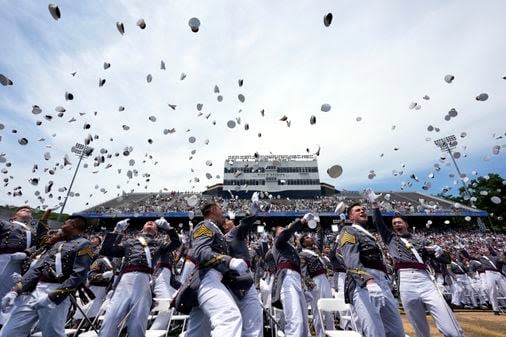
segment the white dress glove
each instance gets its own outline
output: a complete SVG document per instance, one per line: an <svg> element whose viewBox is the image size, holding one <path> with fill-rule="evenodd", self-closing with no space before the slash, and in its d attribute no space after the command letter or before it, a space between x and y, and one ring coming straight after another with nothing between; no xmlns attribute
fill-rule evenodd
<svg viewBox="0 0 506 337"><path fill-rule="evenodd" d="M305 291L304 294L305 299L307 303L309 303L313 302L314 298L313 294L309 291Z"/></svg>
<svg viewBox="0 0 506 337"><path fill-rule="evenodd" d="M443 248L438 245L434 245L433 248L434 254L436 258L438 258L444 254L444 252Z"/></svg>
<svg viewBox="0 0 506 337"><path fill-rule="evenodd" d="M7 313L11 311L14 305L15 299L17 298L18 294L14 291L10 291L2 298L1 303L1 309L3 313Z"/></svg>
<svg viewBox="0 0 506 337"><path fill-rule="evenodd" d="M22 261L27 258L27 254L23 252L17 252L10 255L10 260L13 261Z"/></svg>
<svg viewBox="0 0 506 337"><path fill-rule="evenodd" d="M244 260L243 259L233 258L232 258L229 263L229 268L236 271L240 274L247 272L248 268L248 266Z"/></svg>
<svg viewBox="0 0 506 337"><path fill-rule="evenodd" d="M102 278L105 279L110 279L112 278L114 274L113 271L107 271L103 273L102 274Z"/></svg>
<svg viewBox="0 0 506 337"><path fill-rule="evenodd" d="M306 213L303 217L303 221L304 219L306 223L310 221L311 220L315 219L315 215L312 213Z"/></svg>
<svg viewBox="0 0 506 337"><path fill-rule="evenodd" d="M364 197L369 203L373 203L381 196L381 192L380 194L375 194L375 192L371 189L367 189L364 193Z"/></svg>
<svg viewBox="0 0 506 337"><path fill-rule="evenodd" d="M385 297L381 288L377 283L366 284L368 285L366 287L369 294L370 301L377 307L380 308L385 306Z"/></svg>
<svg viewBox="0 0 506 337"><path fill-rule="evenodd" d="M160 217L162 218L155 220L155 224L156 224L158 228L165 230L169 230L171 227L169 223L168 223L164 217Z"/></svg>
<svg viewBox="0 0 506 337"><path fill-rule="evenodd" d="M117 223L114 229L114 232L120 233L126 230L126 229L129 225L129 218L122 220L118 222Z"/></svg>
<svg viewBox="0 0 506 337"><path fill-rule="evenodd" d="M55 303L49 299L48 295L45 295L40 298L33 301L28 304L29 305L36 310L38 310L46 308L52 309L56 307L56 303Z"/></svg>
<svg viewBox="0 0 506 337"><path fill-rule="evenodd" d="M251 199L252 202L250 206L250 213L251 215L255 215L261 210L261 206L259 198L259 194L258 192L254 192Z"/></svg>

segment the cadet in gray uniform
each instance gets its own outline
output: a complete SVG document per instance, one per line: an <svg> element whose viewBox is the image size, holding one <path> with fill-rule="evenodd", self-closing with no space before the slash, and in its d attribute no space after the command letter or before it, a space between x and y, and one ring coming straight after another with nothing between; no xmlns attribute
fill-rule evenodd
<svg viewBox="0 0 506 337"><path fill-rule="evenodd" d="M77 288L85 281L89 270L93 255L89 240L80 236L86 227L85 218L77 217L69 217L62 226L63 240L55 243L38 261L35 265L30 268L13 290L2 299L2 310L14 306L11 316L1 331L0 335L4 337L19 336L28 336L37 321L43 336L65 336L64 327L69 307L71 303L68 297L73 295Z"/></svg>
<svg viewBox="0 0 506 337"><path fill-rule="evenodd" d="M344 263L344 259L339 249L339 241L337 237L336 240L332 248L330 256L330 260L332 264L332 268L334 273L333 277L334 279L334 289L338 292L344 292L344 287L346 272L346 267Z"/></svg>
<svg viewBox="0 0 506 337"><path fill-rule="evenodd" d="M393 217L392 224L395 234L384 222L378 205L374 200L374 196L370 196L373 206L373 223L387 246L394 263L394 267L399 277L399 294L407 316L418 337L430 337L430 330L425 313L427 309L432 316L439 331L445 336L463 336L463 332L453 313L440 292L434 278L429 271L430 260L435 259L443 263L450 263L450 257L442 248L436 245L431 245L425 238L417 236L408 232L408 224L405 218L398 216Z"/></svg>
<svg viewBox="0 0 506 337"><path fill-rule="evenodd" d="M83 310L91 321L97 316L104 301L109 287L111 284L114 273L114 267L112 261L108 258L104 256L96 256L90 267L90 271L88 277L88 286L95 296L94 300L90 301ZM97 255L102 242L101 238L97 236L94 236L90 238L95 255ZM76 322L84 318L81 311L77 310L74 316Z"/></svg>
<svg viewBox="0 0 506 337"><path fill-rule="evenodd" d="M485 248L481 250L482 257L471 256L464 249L462 252L467 258L479 261L485 271L485 277L488 296L495 315L500 315L500 312L498 302L498 288L502 294L506 294L506 277L501 273L505 262L504 253L502 256L495 251L490 242L487 244L488 252Z"/></svg>
<svg viewBox="0 0 506 337"><path fill-rule="evenodd" d="M223 280L223 282L231 291L241 312L243 325L241 337L254 337L263 336L263 311L260 302L258 292L254 285L253 275L251 271L251 259L246 239L248 233L256 221L256 215L246 217L240 221L239 225L235 226L233 219L226 220L223 227L225 233L225 239L228 245L230 257L242 259L247 263L249 270L239 279L238 274L231 272L227 273Z"/></svg>
<svg viewBox="0 0 506 337"><path fill-rule="evenodd" d="M22 275L22 266L24 261L34 248L39 248L44 242L48 230L47 219L51 211L47 210L38 223L36 230L33 229L31 224L32 220L32 212L30 206L20 206L10 220L11 221L0 220L0 298L4 297L11 289L14 285L11 275L15 273ZM0 325L4 324L8 318L8 314L2 314L0 317Z"/></svg>
<svg viewBox="0 0 506 337"><path fill-rule="evenodd" d="M200 284L198 288L198 307L194 307L191 312L186 336L191 337L201 337L209 334L214 337L241 337L242 323L241 313L232 295L222 282L224 273L233 270L240 274L248 273L248 265L243 259L233 258L228 254L228 247L220 227L224 224L225 219L220 206L215 203L208 203L201 209L204 219L194 229L192 236L192 246L189 253L195 265L194 273L198 273Z"/></svg>
<svg viewBox="0 0 506 337"><path fill-rule="evenodd" d="M123 320L127 318L127 330L129 336L144 336L146 331L148 318L152 302L152 298L150 282L155 262L161 252L176 250L181 244L176 231L167 224L161 224L160 228L168 232L170 240L157 239L158 232L157 224L151 220L145 223L140 233L134 238L123 241L121 232L127 228L129 218L117 223L114 233L108 233L102 245L101 255L113 257L124 257L124 262L121 272L121 276L106 312L99 336L104 337L117 337L120 333L119 329Z"/></svg>
<svg viewBox="0 0 506 337"><path fill-rule="evenodd" d="M303 249L299 254L301 262L301 268L304 279L308 279L307 285L309 284L308 288L312 296L312 299L310 303L312 312L315 331L317 337L325 337L325 334L322 325L324 326L326 330L335 330L334 319L331 313L323 313L324 323L320 322L320 317L318 314L318 308L317 303L320 298L332 298L331 286L327 277L327 268L322 256L320 256L318 248L315 241L310 235L306 234L300 238L300 244Z"/></svg>
<svg viewBox="0 0 506 337"><path fill-rule="evenodd" d="M286 227L277 226L276 231L276 235L272 249L272 253L276 266L276 272L272 288L272 306L283 309L285 324L284 332L286 337L305 337L309 336L309 329L307 313L307 304L302 286L301 267L300 258L295 248L289 241L296 231L300 231L313 214L306 214L303 219L298 219Z"/></svg>
<svg viewBox="0 0 506 337"><path fill-rule="evenodd" d="M153 290L154 298L172 299L179 287L179 282L175 280L174 269L174 250L166 250L161 253L154 272L154 288ZM166 330L170 321L171 311L160 311L150 328L150 330ZM166 219L162 218L155 221L158 224L166 223Z"/></svg>
<svg viewBox="0 0 506 337"><path fill-rule="evenodd" d="M397 336L401 337L405 336L397 302L393 296L389 286L389 281L381 250L373 235L361 226L368 224L366 209L359 204L352 204L348 210L348 215L353 224L345 226L341 229L339 240L341 250L347 270L347 275L345 285L345 302L352 304L352 312L357 319L363 334L367 337Z"/></svg>

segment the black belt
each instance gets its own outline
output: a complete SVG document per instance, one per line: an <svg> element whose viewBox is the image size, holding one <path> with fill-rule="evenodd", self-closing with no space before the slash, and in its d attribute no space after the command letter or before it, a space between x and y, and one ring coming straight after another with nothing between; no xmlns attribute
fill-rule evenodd
<svg viewBox="0 0 506 337"><path fill-rule="evenodd" d="M0 254L11 254L19 252L23 252L24 250L25 249L9 248L0 248Z"/></svg>
<svg viewBox="0 0 506 337"><path fill-rule="evenodd" d="M423 264L424 263L412 262L399 262L394 264L394 268L397 270L404 269L411 269L428 270L427 265Z"/></svg>
<svg viewBox="0 0 506 337"><path fill-rule="evenodd" d="M39 277L39 281L42 282L49 283L53 283L58 284L64 282L60 279L56 279L58 278L51 277L45 274L43 274Z"/></svg>
<svg viewBox="0 0 506 337"><path fill-rule="evenodd" d="M322 268L323 269L319 269L313 272L309 272L309 276L312 278L323 274L326 274L326 270Z"/></svg>
<svg viewBox="0 0 506 337"><path fill-rule="evenodd" d="M132 272L140 272L150 274L154 273L153 272L153 268L151 268L145 265L128 265L123 268L122 273L124 274Z"/></svg>
<svg viewBox="0 0 506 337"><path fill-rule="evenodd" d="M296 271L299 273L301 273L301 271L300 267L292 263L288 262L281 262L276 265L276 268L277 270L288 269Z"/></svg>
<svg viewBox="0 0 506 337"><path fill-rule="evenodd" d="M365 261L361 263L367 268L374 269L381 271L382 271L387 274L387 270L383 262L379 261Z"/></svg>
<svg viewBox="0 0 506 337"><path fill-rule="evenodd" d="M172 265L169 263L158 263L157 266L159 268L163 268L172 269Z"/></svg>

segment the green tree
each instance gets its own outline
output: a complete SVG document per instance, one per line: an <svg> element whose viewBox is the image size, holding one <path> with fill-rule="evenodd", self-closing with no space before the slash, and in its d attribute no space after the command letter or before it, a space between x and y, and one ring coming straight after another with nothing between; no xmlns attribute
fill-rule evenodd
<svg viewBox="0 0 506 337"><path fill-rule="evenodd" d="M489 173L488 175L482 176L472 180L468 183L468 187L475 205L478 208L486 211L491 215L492 221L499 225L503 224L506 216L506 188L505 181L499 174ZM464 189L462 186L459 190L460 195L464 198L466 194Z"/></svg>
<svg viewBox="0 0 506 337"><path fill-rule="evenodd" d="M487 175L481 176L466 183L470 193L469 197L463 186L459 188L459 195L445 195L441 193L436 196L453 201L451 202L458 202L464 205L471 206L471 201L475 207L488 212L490 216L489 218L495 230L503 232L506 230L505 222L506 214L506 181L498 174L494 173L490 173ZM496 203L499 199L501 203ZM486 223L487 227L491 224Z"/></svg>

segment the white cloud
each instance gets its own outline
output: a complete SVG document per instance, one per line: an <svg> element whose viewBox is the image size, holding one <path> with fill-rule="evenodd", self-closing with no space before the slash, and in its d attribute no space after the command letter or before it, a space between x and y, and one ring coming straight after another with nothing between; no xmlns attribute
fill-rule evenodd
<svg viewBox="0 0 506 337"><path fill-rule="evenodd" d="M72 1L62 1L62 19L55 23L44 4L24 2L20 5L9 3L2 15L3 45L10 46L0 62L0 71L14 80L15 86L0 88L0 121L6 125L0 151L8 154L14 179L0 198L3 203L21 203L25 198L10 198L5 194L15 186L23 185L26 198L33 202L35 187L26 186L34 162L43 168L70 153L70 147L90 133L100 135L100 139L92 143L98 153L102 147L114 154L127 146L135 147L130 157L111 158L112 167L82 169L74 188L82 197L70 199L67 210L78 211L88 201L93 205L112 197L122 190L144 190L145 183L140 179L127 183L128 160L133 158L140 173L151 173L148 189L200 190L220 179L206 180L205 172L222 175L223 160L230 154L274 153L293 154L304 153L308 146L321 145L320 167L321 179L348 190L385 180L395 190L407 176L392 179L390 171L407 162L407 172L428 171L440 155L432 143L424 140L464 131L470 135L461 141L467 148L466 170L483 165L482 160L500 140L494 140L491 135L505 133L501 109L504 105L504 57L506 46L500 41L506 24L501 16L506 6L502 1L487 2L487 6L473 2L375 3L369 5L324 3L321 7L305 2L235 2L229 1L147 4L143 1L131 2L126 7L118 1L79 5ZM61 104L67 108L64 119L56 118L38 128L33 124L43 115L33 116L30 111L34 103L55 116L54 107ZM40 172L43 186L50 178L58 188L69 183L73 171L66 169L50 177ZM340 163L345 170L342 177L332 182L325 174L326 167ZM194 35L186 23L194 15L202 21L201 31ZM334 12L334 21L328 29L323 26L323 15L329 11ZM43 161L44 146L50 142L53 158L49 163ZM16 143L22 132L29 134L30 144L24 148ZM453 106L460 114L448 123L443 118ZM203 114L212 113L211 118L197 117L196 103L204 103ZM243 123L234 129L227 128L226 121L240 117ZM477 102L473 98L481 92L490 93L488 102ZM225 101L218 104L213 89L218 84ZM116 21L124 22L126 33L121 37L115 26ZM449 85L442 80L447 73L455 74L455 82ZM415 101L423 105L421 110L408 110L408 104ZM65 103L64 94L68 90L76 96L74 101ZM148 27L141 31L135 24L142 16ZM319 111L322 103L332 104L332 110L326 113ZM279 118L286 114L292 122L290 129ZM439 133L425 131L429 124L440 127ZM451 179L439 175L439 184L451 184ZM366 176L372 168L378 174L371 182ZM315 126L309 126L309 117L314 114L318 118ZM165 128L176 128L176 134L162 135ZM94 189L95 184L108 190L106 196ZM240 92L246 96L246 103L240 103L236 97ZM98 88L98 78L106 78L104 87ZM198 138L194 145L187 142L189 135ZM111 69L103 70L103 61L111 62ZM165 60L167 71L160 70L160 60ZM146 153L155 158L142 164ZM21 130L16 136L9 132L12 127ZM158 117L155 124L148 120L150 114ZM91 123L91 130L82 130L84 123ZM200 178L200 184L188 182L196 176ZM121 129L123 123L132 127L128 132ZM183 71L188 76L182 82L178 78ZM38 137L46 137L46 143L36 143ZM495 169L502 156L489 165ZM244 78L244 86L239 88L236 81ZM208 158L215 164L211 167L204 166ZM148 84L145 77L152 73L153 81ZM73 115L78 121L71 124L66 123ZM197 151L192 160L188 159L193 148ZM243 130L244 122L250 125L250 131ZM428 101L421 99L426 93L432 98ZM127 109L123 112L117 111L120 104ZM178 104L174 112L168 104ZM265 109L265 118L260 116L260 109Z"/></svg>

